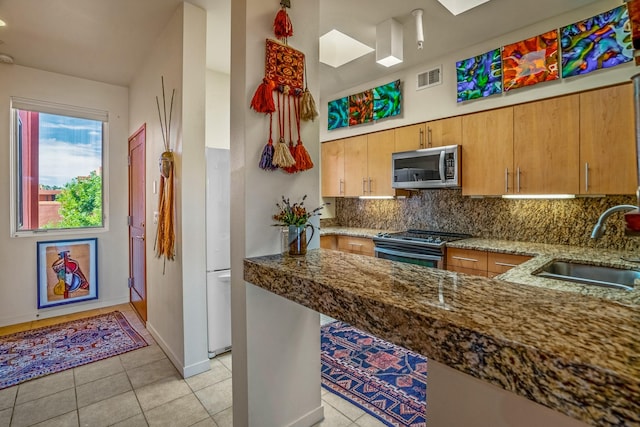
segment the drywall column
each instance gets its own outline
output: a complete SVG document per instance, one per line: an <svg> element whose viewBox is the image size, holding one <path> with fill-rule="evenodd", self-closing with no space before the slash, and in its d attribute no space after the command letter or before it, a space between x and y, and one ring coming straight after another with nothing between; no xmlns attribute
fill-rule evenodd
<svg viewBox="0 0 640 427"><path fill-rule="evenodd" d="M320 386L319 317L317 313L246 283L242 278L243 258L280 252L279 228L273 226L271 217L276 211L275 203L284 195L295 201L307 194L305 206L313 208L319 205L319 168L291 175L278 171L264 171L258 168L260 154L269 137L269 117L249 109L253 93L264 76L265 38L273 38L272 24L279 7L278 2L265 2L261 0L234 0L232 4L231 47L231 129L230 133L232 184L231 191L232 323L233 369L233 419L236 426L311 426L322 418ZM289 38L290 45L306 54L308 85L314 96L318 100L317 68L319 0L292 3L293 8L289 10L294 29L294 36ZM302 122L302 139L314 162L319 165L319 123ZM311 248L320 246L317 235L310 244ZM277 122L274 117L274 137L277 142Z"/></svg>

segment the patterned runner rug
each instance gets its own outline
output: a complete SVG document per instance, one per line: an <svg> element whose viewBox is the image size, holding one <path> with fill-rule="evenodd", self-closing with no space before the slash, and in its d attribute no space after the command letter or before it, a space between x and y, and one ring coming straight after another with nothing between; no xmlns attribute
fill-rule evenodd
<svg viewBox="0 0 640 427"><path fill-rule="evenodd" d="M326 389L358 406L389 426L401 426L422 427L426 426L426 395L427 359L420 355L369 335L343 322L337 321L321 326L321 346L322 384Z"/></svg>
<svg viewBox="0 0 640 427"><path fill-rule="evenodd" d="M60 324L12 334L0 337L0 389L8 387L36 378L107 358L146 346L147 342L136 332L120 311L67 322Z"/></svg>

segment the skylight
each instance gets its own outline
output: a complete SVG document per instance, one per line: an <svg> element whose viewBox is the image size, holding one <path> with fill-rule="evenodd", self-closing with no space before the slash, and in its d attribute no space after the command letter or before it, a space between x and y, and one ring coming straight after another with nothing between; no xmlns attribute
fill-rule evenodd
<svg viewBox="0 0 640 427"><path fill-rule="evenodd" d="M460 14L480 5L489 1L490 0L437 0L454 15Z"/></svg>
<svg viewBox="0 0 640 427"><path fill-rule="evenodd" d="M374 51L374 49L356 40L337 30L333 29L319 38L319 60L323 63L336 68L367 54Z"/></svg>

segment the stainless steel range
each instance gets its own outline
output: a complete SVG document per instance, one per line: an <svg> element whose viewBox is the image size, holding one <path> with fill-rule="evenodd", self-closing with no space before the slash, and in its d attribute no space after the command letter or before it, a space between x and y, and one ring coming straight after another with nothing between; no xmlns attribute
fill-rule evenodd
<svg viewBox="0 0 640 427"><path fill-rule="evenodd" d="M411 263L428 267L444 269L446 260L446 243L453 241L473 237L468 234L453 233L425 230L411 229L403 232L391 233L380 233L373 239L375 246L374 252L376 257L402 262Z"/></svg>

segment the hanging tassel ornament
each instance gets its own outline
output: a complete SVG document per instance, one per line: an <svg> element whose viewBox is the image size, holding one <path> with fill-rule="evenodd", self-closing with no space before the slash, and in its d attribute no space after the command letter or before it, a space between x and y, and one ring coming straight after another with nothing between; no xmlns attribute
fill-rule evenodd
<svg viewBox="0 0 640 427"><path fill-rule="evenodd" d="M282 96L282 104L284 104L284 97L288 95L289 88L285 86L282 94L277 93L278 105L278 112L279 116L278 120L279 134L280 135L279 140L275 148L273 159L273 165L284 169L285 168L293 166L295 164L295 160L285 142L284 132L285 122L285 117L284 106L281 108L280 96Z"/></svg>
<svg viewBox="0 0 640 427"><path fill-rule="evenodd" d="M280 3L281 9L277 14L274 21L273 27L275 36L281 41L286 44L287 38L293 36L293 27L290 19L287 13L286 9L291 7L290 4L290 0L282 0Z"/></svg>
<svg viewBox="0 0 640 427"><path fill-rule="evenodd" d="M272 112L268 115L270 116L269 136L268 142L265 146L263 150L259 164L260 169L271 171L277 169L277 166L273 166L274 149L272 137Z"/></svg>
<svg viewBox="0 0 640 427"><path fill-rule="evenodd" d="M315 101L307 86L306 62L305 60L304 68L304 72L305 88L301 98L300 118L305 121L313 121L318 115L318 113Z"/></svg>
<svg viewBox="0 0 640 427"><path fill-rule="evenodd" d="M275 83L267 78L264 78L262 83L258 87L253 97L250 105L256 112L269 114L275 112L275 107L273 99L273 91L275 88Z"/></svg>
<svg viewBox="0 0 640 427"><path fill-rule="evenodd" d="M311 169L314 165L308 152L304 146L301 139L300 122L300 114L301 106L299 105L300 99L298 98L294 104L295 110L297 133L298 137L297 144L295 148L294 157L298 171L303 171Z"/></svg>
<svg viewBox="0 0 640 427"><path fill-rule="evenodd" d="M289 135L289 142L288 147L290 153L295 162L295 148L293 144L291 118L291 103L293 98L290 94L289 96L287 96L288 100L287 104L288 110ZM297 162L289 167L283 168L285 172L290 174L295 173L299 171Z"/></svg>

